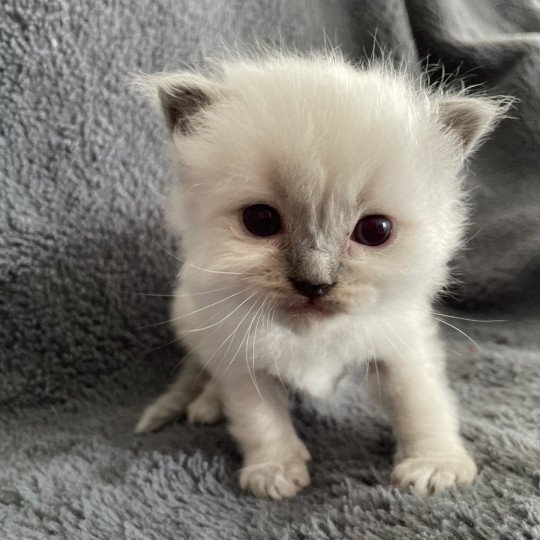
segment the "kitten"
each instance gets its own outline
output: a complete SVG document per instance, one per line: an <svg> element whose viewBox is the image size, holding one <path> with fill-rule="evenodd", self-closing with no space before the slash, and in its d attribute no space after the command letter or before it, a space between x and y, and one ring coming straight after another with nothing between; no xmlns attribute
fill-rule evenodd
<svg viewBox="0 0 540 540"><path fill-rule="evenodd" d="M445 377L444 352L430 303L448 280L448 262L460 244L466 218L461 172L465 160L508 108L508 100L432 91L405 74L382 64L356 69L337 56L296 57L277 55L257 60L239 59L224 63L213 77L184 72L150 78L148 82L159 102L167 124L180 177L170 196L170 218L182 240L184 258L172 308L175 331L191 352L184 362L180 376L156 402L146 409L136 428L137 433L154 430L185 413L191 422L211 423L225 416L244 457L239 484L258 496L278 499L293 496L311 482L306 464L311 456L291 424L285 386L323 397L332 393L334 383L347 366L377 362L378 376L368 377L390 417L398 443L392 482L422 495L438 492L452 485L472 483L477 470L459 435L456 408Z"/></svg>

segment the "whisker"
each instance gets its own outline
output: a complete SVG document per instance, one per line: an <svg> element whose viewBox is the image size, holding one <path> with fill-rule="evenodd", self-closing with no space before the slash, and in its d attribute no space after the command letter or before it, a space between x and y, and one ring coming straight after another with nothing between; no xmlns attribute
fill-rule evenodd
<svg viewBox="0 0 540 540"><path fill-rule="evenodd" d="M505 320L487 320L477 319L467 318L449 315L438 312L433 311L433 315L434 314L441 317L454 319L466 321L470 322L485 323L501 323L508 322Z"/></svg>
<svg viewBox="0 0 540 540"><path fill-rule="evenodd" d="M469 243L481 233L483 229L481 228L479 228L471 237L464 241L459 244L459 248L462 248Z"/></svg>
<svg viewBox="0 0 540 540"><path fill-rule="evenodd" d="M153 353L164 348L173 344L181 341L183 337L176 337L176 338L166 343L152 349L147 353ZM182 360L188 356L191 352L191 351L185 355L181 358L180 362L175 365L171 371L172 374L177 368ZM205 320L205 323L213 319L215 317L220 315L215 314ZM181 333L186 334L191 331L184 331ZM215 325L210 325L205 328L210 328ZM224 320L223 318L220 322Z"/></svg>
<svg viewBox="0 0 540 540"><path fill-rule="evenodd" d="M216 374L218 372L222 365L230 350L235 338L238 329L242 323L244 317L240 322L235 328L232 333L232 336L228 336L221 345L218 350L223 346L226 341L229 340L229 342L226 349L222 355L222 357L216 370ZM252 308L257 304L257 300L255 300L248 311L248 314ZM212 375L212 381L214 376ZM229 337L231 338L230 341Z"/></svg>
<svg viewBox="0 0 540 540"><path fill-rule="evenodd" d="M262 396L256 381L255 356L255 343L258 329L261 318L264 313L264 309L262 309L266 302L268 298L269 294L267 293L265 297L261 306L262 310L257 320L255 328L253 335L252 358L253 378L254 376L255 385L262 400Z"/></svg>
<svg viewBox="0 0 540 540"><path fill-rule="evenodd" d="M381 333L396 352L402 359L406 364L410 362L404 355L401 350L397 348L394 342L390 339L389 335L385 332L383 328L380 324L376 323ZM380 381L380 377L378 369L377 360L374 361L375 367L378 379L379 389L379 396L381 408L383 406L381 398ZM390 326L384 325L388 328Z"/></svg>
<svg viewBox="0 0 540 540"><path fill-rule="evenodd" d="M180 316L169 319L169 320L139 327L140 328L145 328L158 326L176 321L195 314L210 308L232 298L241 294L245 293L248 289L244 289L240 291L232 294L225 298L219 300L213 303L191 312Z"/></svg>
<svg viewBox="0 0 540 540"><path fill-rule="evenodd" d="M373 364L374 364L377 377L378 389L379 405L381 408L383 407L382 400L381 384L379 371L378 370L378 364L377 360L374 360Z"/></svg>
<svg viewBox="0 0 540 540"><path fill-rule="evenodd" d="M267 310L266 315L266 332L269 333L271 327L275 319L277 311L277 306L278 305L274 304ZM276 360L275 355L272 355L272 360L273 360L277 375L283 389L288 393L288 390L282 378L279 370L279 366Z"/></svg>
<svg viewBox="0 0 540 540"><path fill-rule="evenodd" d="M478 343L462 330L446 321L445 321L434 316L433 318L439 322L448 326L452 328L468 339L471 343L473 343L478 350L482 350Z"/></svg>
<svg viewBox="0 0 540 540"><path fill-rule="evenodd" d="M365 337L366 342L369 342L370 347L371 351L371 356L373 357L375 356L375 352L373 344L371 338L369 334L364 326L362 326L361 330ZM363 385L366 385L368 381L369 369L369 362L370 358L369 356L369 352L368 350L367 355L367 356L365 360L365 368L366 366L364 378L362 382Z"/></svg>
<svg viewBox="0 0 540 540"><path fill-rule="evenodd" d="M386 329L391 331L395 338L397 338L404 347L414 356L415 353L410 347L401 337L390 324L385 324ZM388 321L380 321L385 323Z"/></svg>
<svg viewBox="0 0 540 540"><path fill-rule="evenodd" d="M262 399L262 395L258 386L256 382L255 373L255 368L253 368L253 374L250 369L249 359L248 354L249 356L249 338L253 324L256 318L259 320L257 316L261 310L267 297L266 296L261 305L253 316L247 331L247 338L245 350L245 355L246 363L250 377L261 399ZM253 350L255 346L255 336L252 337L254 338L253 345Z"/></svg>
<svg viewBox="0 0 540 540"><path fill-rule="evenodd" d="M186 335L189 334L204 331L219 325L223 322L239 308L245 302L243 302L232 311L228 311L226 315L216 322L211 324L207 324L215 318L223 316L223 311L214 314L208 318L204 322L200 323L207 326L201 326L188 330L183 330L182 334Z"/></svg>
<svg viewBox="0 0 540 540"><path fill-rule="evenodd" d="M395 344L384 330L384 329L380 324L376 323L381 333L385 338L386 340L392 347L396 352L402 359L407 365L408 361L403 354L401 350L397 348Z"/></svg>
<svg viewBox="0 0 540 540"><path fill-rule="evenodd" d="M382 409L382 395L381 388L380 377L378 369L376 356L375 352L375 348L373 344L371 337L368 332L365 332L366 336L369 340L370 345L373 357L373 363L375 366L377 377L378 389L379 405ZM369 371L369 367L366 362L366 383L367 383Z"/></svg>
<svg viewBox="0 0 540 540"><path fill-rule="evenodd" d="M235 353L222 373L223 374L229 369L234 362L240 351L244 342L245 342L247 335L247 331L246 333L242 339ZM256 305L255 301L252 306L251 306L249 310L240 322L238 326L236 327L235 332L237 331L242 323L247 317L251 311Z"/></svg>
<svg viewBox="0 0 540 540"><path fill-rule="evenodd" d="M282 378L279 370L279 366L276 360L275 355L272 355L277 374L280 381L281 385L286 392L288 393L288 389L285 384ZM277 305L274 305L271 310L271 319L270 324L271 326L274 322L275 318L277 309Z"/></svg>
<svg viewBox="0 0 540 540"><path fill-rule="evenodd" d="M231 289L231 287L225 287L221 288L215 289L212 290L192 293L178 294L170 294L148 293L137 292L123 291L118 291L119 294L133 295L138 296L163 297L188 297L204 295Z"/></svg>
<svg viewBox="0 0 540 540"><path fill-rule="evenodd" d="M181 341L183 337L176 337L176 338L149 351L149 353L153 353L168 346ZM171 371L172 374L177 368L182 360L191 354L191 351L185 355L181 358L180 362L175 365ZM207 322L213 319L218 314L215 314L204 321ZM182 334L186 334L192 331L182 331ZM215 325L210 325L205 328L210 328L217 325L218 323ZM221 322L229 316L227 316L219 322ZM213 333L206 337L209 338ZM234 311L230 313L231 315Z"/></svg>
<svg viewBox="0 0 540 540"><path fill-rule="evenodd" d="M257 291L253 292L250 296L243 301L232 311L223 319L220 322L221 324L232 315L241 308L241 307L258 293L258 289ZM197 346L191 349L189 355L198 349L220 329L220 325L218 325L209 335L197 344ZM223 345L228 338L226 338L209 359L205 363L198 376L197 381L200 376L204 370L211 360Z"/></svg>
<svg viewBox="0 0 540 540"><path fill-rule="evenodd" d="M430 314L435 315L442 317L466 321L470 322L485 323L502 323L507 322L506 320L494 319L477 319L461 317L446 314L432 310L431 309ZM402 303L400 301L395 303L409 310L415 311L421 313L425 312L424 311Z"/></svg>
<svg viewBox="0 0 540 540"><path fill-rule="evenodd" d="M201 373L225 343L231 338L232 338L227 349L226 354L227 354L237 332L243 322L247 317L252 310L257 304L257 300L255 300L246 313L240 321L234 330L225 338L220 346L219 346L205 363L201 372ZM216 372L221 368L223 360L222 358ZM260 291L258 290L249 297L251 298ZM243 344L243 339L237 351L238 352ZM211 380L213 382L214 377L213 373Z"/></svg>
<svg viewBox="0 0 540 540"><path fill-rule="evenodd" d="M503 320L479 320L463 318L448 315L439 313L434 311L430 311L430 316L435 320L452 328L459 333L468 339L472 343L473 343L478 350L482 350L478 343L462 330L459 328L439 317L445 317L467 321L484 323L507 322ZM400 304L407 309L415 311L422 311L410 306L404 304Z"/></svg>
<svg viewBox="0 0 540 540"><path fill-rule="evenodd" d="M148 293L133 292L125 291L118 291L118 294L132 295L137 296L160 297L174 297L177 295L172 294L168 294Z"/></svg>
<svg viewBox="0 0 540 540"><path fill-rule="evenodd" d="M205 326L201 326L188 330L182 330L182 334L184 335L201 332L219 326L222 322L226 320L232 312L228 311L226 315L216 322L211 324L206 324L208 323L217 317L221 317L223 314L222 310L220 313L216 313L212 315L208 318L202 323Z"/></svg>
<svg viewBox="0 0 540 540"><path fill-rule="evenodd" d="M150 350L147 354L150 354L167 347L173 344L181 341L181 338L176 337L176 338L164 344L158 346ZM171 373L178 367L178 363L172 370ZM186 357L188 355L187 354L182 357L182 359Z"/></svg>
<svg viewBox="0 0 540 540"><path fill-rule="evenodd" d="M173 368L171 371L171 374L179 366L182 360L197 350L211 337L219 330L219 326L202 340L183 357L180 360ZM250 299L257 294L258 291L255 291L252 295L247 298L242 302L221 321L222 323L226 319L231 316L245 303ZM200 376L204 370L207 364L205 365L199 374L197 381ZM181 337L174 341L179 341L182 339Z"/></svg>

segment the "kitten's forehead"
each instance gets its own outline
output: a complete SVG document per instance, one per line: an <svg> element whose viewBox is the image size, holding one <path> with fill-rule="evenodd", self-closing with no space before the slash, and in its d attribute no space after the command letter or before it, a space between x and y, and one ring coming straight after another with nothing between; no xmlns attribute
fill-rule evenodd
<svg viewBox="0 0 540 540"><path fill-rule="evenodd" d="M361 187L360 182L351 182L335 176L320 160L313 159L308 162L298 162L292 166L281 167L271 180L274 184L275 194L280 205L295 222L294 227L296 231L301 231L304 237L319 235L318 230L325 229L329 234L334 229L343 227L339 216L349 216L355 209Z"/></svg>
<svg viewBox="0 0 540 540"><path fill-rule="evenodd" d="M210 109L204 119L206 128L194 136L181 139L182 156L197 182L214 195L212 208L237 209L244 205L262 203L274 206L291 222L327 230L328 234L349 227L365 201L364 210L392 214L398 204L391 205L405 189L404 200L421 183L412 175L422 142L429 133L416 128L425 111L412 97L405 95L408 91L401 81L369 73L357 73L351 69L330 72L303 65L284 67L230 74L225 79L227 97Z"/></svg>

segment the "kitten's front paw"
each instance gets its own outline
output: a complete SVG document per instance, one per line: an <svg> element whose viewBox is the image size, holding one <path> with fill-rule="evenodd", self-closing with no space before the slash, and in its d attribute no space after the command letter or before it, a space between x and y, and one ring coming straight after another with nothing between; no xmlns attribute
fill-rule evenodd
<svg viewBox="0 0 540 540"><path fill-rule="evenodd" d="M453 485L467 485L472 483L477 473L476 465L470 456L464 451L438 456L416 457L406 458L395 467L391 477L393 485L402 488L411 488L414 493L421 496L436 494Z"/></svg>
<svg viewBox="0 0 540 540"><path fill-rule="evenodd" d="M264 463L251 465L242 469L240 473L240 485L243 489L250 490L256 497L268 497L278 500L284 498L291 497L295 495L310 483L310 476L304 459L294 459L278 463Z"/></svg>
<svg viewBox="0 0 540 540"><path fill-rule="evenodd" d="M223 412L220 400L217 396L213 394L209 395L204 392L194 400L187 408L187 418L190 423L209 424L213 424L219 422L223 417Z"/></svg>

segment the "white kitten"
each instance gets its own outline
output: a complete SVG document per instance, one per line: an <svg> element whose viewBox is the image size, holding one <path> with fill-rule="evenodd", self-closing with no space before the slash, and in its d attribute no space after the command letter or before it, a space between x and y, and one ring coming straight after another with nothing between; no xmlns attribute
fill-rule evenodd
<svg viewBox="0 0 540 540"><path fill-rule="evenodd" d="M191 352L177 381L143 414L136 431L151 431L187 412L189 421L214 422L224 414L245 458L239 484L259 496L290 497L309 484L308 452L292 426L284 384L322 397L331 393L336 380L347 366L377 361L378 377L370 377L392 421L398 444L392 483L412 487L417 494L434 493L454 484L470 484L477 470L460 439L455 406L445 376L444 355L430 303L448 280L447 263L460 243L466 215L460 173L465 159L508 107L508 101L435 92L385 65L356 69L335 55L305 58L276 56L252 61L243 59L226 63L210 78L193 73L179 73L149 78L171 132L173 150L181 177L171 194L170 217L182 238L184 259L172 309L175 330Z"/></svg>

